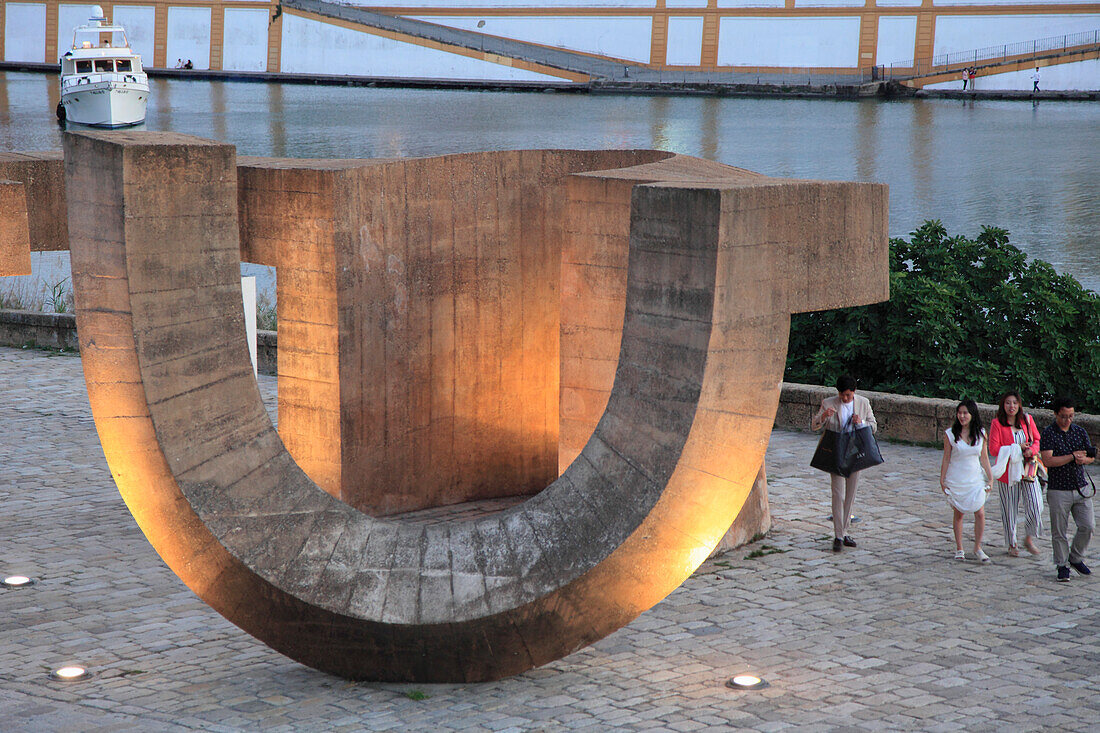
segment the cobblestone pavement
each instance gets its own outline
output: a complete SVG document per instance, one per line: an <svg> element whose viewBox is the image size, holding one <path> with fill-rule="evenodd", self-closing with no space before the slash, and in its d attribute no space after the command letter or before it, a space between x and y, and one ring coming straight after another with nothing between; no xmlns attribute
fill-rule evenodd
<svg viewBox="0 0 1100 733"><path fill-rule="evenodd" d="M763 542L708 562L676 592L623 630L563 660L506 681L472 685L353 684L306 669L265 647L218 616L181 584L148 545L113 486L94 432L77 357L0 348L0 574L24 573L40 579L33 588L0 591L0 731L103 731L616 730L681 731L745 728L759 730L1095 730L1100 724L1100 605L1096 601L1100 580L1075 576L1069 584L1056 584L1044 540L1042 559L1005 557L1000 528L991 522L987 533L993 566L954 562L948 510L937 488L939 451L921 447L884 445L888 465L867 471L856 506L858 548L831 553L828 493L824 477L806 468L815 440L807 434L775 432L768 459L775 528ZM77 684L51 681L47 671L69 660L89 666L95 676ZM751 671L766 677L771 686L754 692L728 690L723 683L734 674ZM274 396L274 378L260 378L268 400Z"/></svg>

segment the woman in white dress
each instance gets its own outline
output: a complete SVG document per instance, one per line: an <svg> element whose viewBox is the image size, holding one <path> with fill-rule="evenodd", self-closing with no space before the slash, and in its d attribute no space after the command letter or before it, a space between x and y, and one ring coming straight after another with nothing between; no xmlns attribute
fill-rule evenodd
<svg viewBox="0 0 1100 733"><path fill-rule="evenodd" d="M992 470L985 447L985 434L977 406L973 400L965 399L956 407L956 418L951 428L945 431L943 443L943 457L941 465L941 488L953 510L953 528L956 547L955 560L966 560L962 545L963 518L965 513L973 512L975 531L974 555L982 564L990 564L990 559L981 546L984 529L984 505L993 481Z"/></svg>

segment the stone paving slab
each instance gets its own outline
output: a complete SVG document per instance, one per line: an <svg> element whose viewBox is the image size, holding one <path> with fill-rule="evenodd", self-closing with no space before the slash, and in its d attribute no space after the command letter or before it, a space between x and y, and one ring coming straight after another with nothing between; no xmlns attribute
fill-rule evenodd
<svg viewBox="0 0 1100 733"><path fill-rule="evenodd" d="M775 529L760 543L706 562L685 585L627 627L568 658L501 682L473 685L407 685L350 683L301 667L236 629L197 599L161 562L130 516L114 487L95 434L77 357L0 347L0 573L32 574L40 583L29 589L0 591L0 730L269 731L353 731L784 730L1087 731L1100 727L1100 605L1096 601L1100 580L1075 576L1070 584L1055 583L1045 541L1041 559L1005 557L999 523L989 522L986 545L995 564L954 563L949 510L938 492L939 450L893 444L882 446L888 464L867 472L856 503L858 548L831 553L828 490L823 476L807 467L816 440L811 435L776 431L769 447L768 464ZM51 681L48 670L72 660L90 667L95 677L77 684ZM723 687L728 677L748 670L766 677L770 687L740 693ZM274 405L275 378L260 376L265 401ZM995 496L986 510L991 518L1000 515Z"/></svg>

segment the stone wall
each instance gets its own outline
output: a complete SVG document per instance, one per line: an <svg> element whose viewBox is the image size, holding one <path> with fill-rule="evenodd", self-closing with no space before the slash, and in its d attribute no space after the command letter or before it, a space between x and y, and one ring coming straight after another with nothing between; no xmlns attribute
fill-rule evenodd
<svg viewBox="0 0 1100 733"><path fill-rule="evenodd" d="M75 317L72 313L45 313L33 311L11 310L0 310L0 345L14 347L41 347L74 351L78 351Z"/></svg>
<svg viewBox="0 0 1100 733"><path fill-rule="evenodd" d="M38 347L79 352L75 315L71 313L46 313L34 311L10 310L0 310L0 346L27 348ZM275 375L277 362L277 332L260 330L257 334L257 350L258 370L260 374Z"/></svg>
<svg viewBox="0 0 1100 733"><path fill-rule="evenodd" d="M869 399L878 423L877 437L908 442L941 444L943 432L952 425L957 400L927 398L860 390L861 394ZM785 429L809 431L811 416L818 408L822 399L836 394L835 388L784 382L775 426ZM1100 415L1077 414L1075 422L1087 430L1093 443L1100 444ZM1040 430L1053 422L1053 414L1050 410L1025 407L1026 411L1033 416ZM983 422L988 426L996 411L996 405L978 403Z"/></svg>
<svg viewBox="0 0 1100 733"><path fill-rule="evenodd" d="M878 437L890 440L939 444L941 433L951 425L956 401L859 390L871 401L879 426ZM75 316L71 314L46 313L27 311L0 310L0 346L25 347L41 347L78 351ZM811 417L823 398L836 394L832 387L789 383L784 382L775 424L780 429L808 431ZM257 335L258 372L275 376L277 364L277 332L260 330ZM1074 420L1088 431L1094 444L1100 445L1100 415L1079 413ZM1027 408L1041 429L1053 421L1051 410ZM987 425L995 413L996 405L979 403L983 420Z"/></svg>
<svg viewBox="0 0 1100 733"><path fill-rule="evenodd" d="M943 431L951 425L956 401L860 390L871 402L879 425L878 438L918 443L939 443ZM26 311L0 310L0 346L53 348L78 351L75 315ZM811 417L823 398L836 394L832 387L789 383L784 382L775 424L780 429L808 431ZM276 375L277 357L277 332L260 330L257 336L258 373ZM1100 415L1079 413L1074 420L1088 431L1094 444L1100 445ZM1041 429L1053 421L1051 410L1027 408ZM983 420L987 425L995 413L996 405L979 403Z"/></svg>

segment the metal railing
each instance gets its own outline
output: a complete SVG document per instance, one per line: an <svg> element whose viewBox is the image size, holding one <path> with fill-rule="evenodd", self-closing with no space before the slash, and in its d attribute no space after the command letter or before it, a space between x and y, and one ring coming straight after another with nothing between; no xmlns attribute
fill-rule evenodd
<svg viewBox="0 0 1100 733"><path fill-rule="evenodd" d="M1100 30L1095 30L983 48L979 49L941 54L928 59L916 59L909 61L892 63L882 71L887 78L906 78L944 72L970 65L981 65L1006 61L1011 58L1026 57L1034 57L1046 54L1076 50L1090 46L1100 46Z"/></svg>

